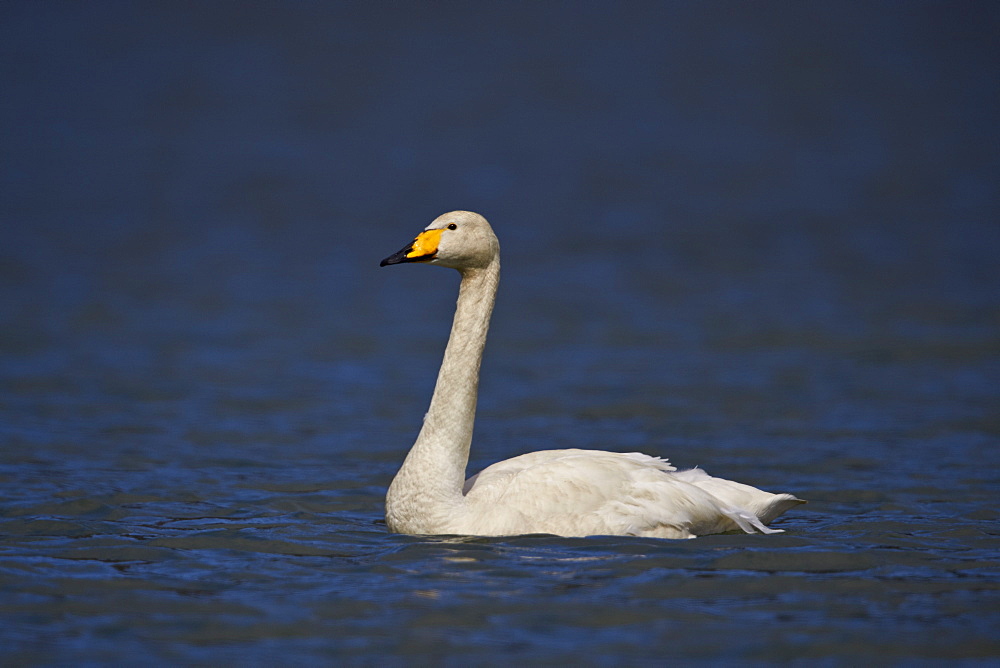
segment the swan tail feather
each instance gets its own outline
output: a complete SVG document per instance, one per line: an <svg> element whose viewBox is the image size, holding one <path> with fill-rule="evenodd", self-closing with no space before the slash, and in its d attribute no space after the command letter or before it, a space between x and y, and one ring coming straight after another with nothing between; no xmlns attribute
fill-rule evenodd
<svg viewBox="0 0 1000 668"><path fill-rule="evenodd" d="M783 533L782 529L773 529L768 527L753 513L743 509L728 507L724 507L720 509L723 514L730 519L742 530L749 535L757 532L765 534Z"/></svg>
<svg viewBox="0 0 1000 668"><path fill-rule="evenodd" d="M763 509L757 514L763 523L768 523L777 518L795 506L807 503L807 501L796 497L790 494L783 493L774 495Z"/></svg>
<svg viewBox="0 0 1000 668"><path fill-rule="evenodd" d="M756 513L740 508L727 507L721 508L722 512L746 533L755 533L755 531L765 534L781 533L785 530L771 528L765 525L795 506L807 502L788 494L775 494L768 502L765 507Z"/></svg>

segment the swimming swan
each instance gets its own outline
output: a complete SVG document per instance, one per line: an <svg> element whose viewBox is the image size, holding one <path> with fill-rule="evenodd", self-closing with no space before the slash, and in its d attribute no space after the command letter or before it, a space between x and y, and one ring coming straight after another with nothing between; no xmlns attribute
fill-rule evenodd
<svg viewBox="0 0 1000 668"><path fill-rule="evenodd" d="M450 534L495 536L543 533L565 536L624 535L668 538L686 538L738 529L748 532L777 533L765 525L801 501L790 494L771 494L747 485L709 476L701 469L678 471L666 460L642 454L571 449L534 452L496 463L465 481L476 409L480 366L499 281L499 241L485 218L473 212L455 211L439 216L405 248L381 261L380 266L416 262L454 268L462 274L454 321L428 411L416 440L387 491L385 520L391 532L430 535Z"/></svg>

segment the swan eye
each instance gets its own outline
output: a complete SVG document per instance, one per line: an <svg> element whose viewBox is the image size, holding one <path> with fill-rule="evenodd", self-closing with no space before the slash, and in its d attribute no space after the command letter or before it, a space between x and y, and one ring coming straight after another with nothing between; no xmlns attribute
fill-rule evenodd
<svg viewBox="0 0 1000 668"><path fill-rule="evenodd" d="M447 226L447 229L452 230L453 230L457 229L457 225L453 223L452 223Z"/></svg>

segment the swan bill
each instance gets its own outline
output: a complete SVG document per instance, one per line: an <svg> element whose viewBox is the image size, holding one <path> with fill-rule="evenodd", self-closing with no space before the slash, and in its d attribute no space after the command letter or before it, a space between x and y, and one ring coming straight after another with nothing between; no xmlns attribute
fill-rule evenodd
<svg viewBox="0 0 1000 668"><path fill-rule="evenodd" d="M379 266L384 266L408 262L419 262L432 260L436 256L441 237L444 229L431 229L420 233L411 244L394 254L382 260Z"/></svg>

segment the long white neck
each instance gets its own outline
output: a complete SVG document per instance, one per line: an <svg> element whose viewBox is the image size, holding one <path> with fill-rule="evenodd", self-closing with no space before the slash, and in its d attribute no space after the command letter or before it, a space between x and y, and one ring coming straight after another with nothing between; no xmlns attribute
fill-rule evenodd
<svg viewBox="0 0 1000 668"><path fill-rule="evenodd" d="M444 524L463 501L462 491L474 427L480 367L499 281L499 258L495 257L485 268L464 269L452 328L429 408L418 436L387 493L386 518L391 530L411 533L431 533L446 530Z"/></svg>

